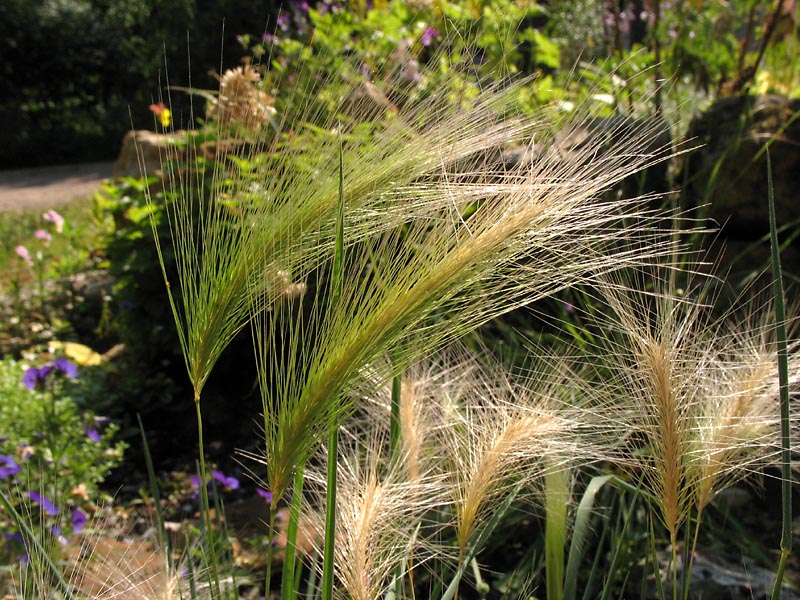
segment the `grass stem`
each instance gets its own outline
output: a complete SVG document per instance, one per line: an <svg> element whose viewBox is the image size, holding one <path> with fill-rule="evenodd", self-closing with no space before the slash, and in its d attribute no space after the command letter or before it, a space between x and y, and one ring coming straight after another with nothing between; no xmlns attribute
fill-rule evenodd
<svg viewBox="0 0 800 600"><path fill-rule="evenodd" d="M766 156L768 184L768 198L770 225L771 256L773 280L774 306L776 323L781 425L782 530L780 545L781 556L772 593L773 600L779 600L786 562L792 549L791 464L790 414L789 407L788 355L785 307L775 209L774 193L770 155L767 150Z"/></svg>
<svg viewBox="0 0 800 600"><path fill-rule="evenodd" d="M199 470L200 479L199 483L201 502L201 517L205 534L205 546L210 555L209 587L213 600L221 598L221 591L219 585L219 573L217 559L217 548L213 538L213 532L211 520L209 495L207 485L209 481L205 459L203 424L201 410L199 389L195 387L194 398L198 436Z"/></svg>
<svg viewBox="0 0 800 600"><path fill-rule="evenodd" d="M335 538L336 518L336 484L338 461L338 427L333 425L330 433L328 445L327 486L325 535L323 565L322 588L322 600L333 600Z"/></svg>
<svg viewBox="0 0 800 600"><path fill-rule="evenodd" d="M292 491L292 501L290 507L287 529L287 539L284 554L284 559L281 584L281 600L293 600L298 595L294 576L297 551L297 544L304 483L304 471L299 467L295 473ZM271 510L275 512L277 501L274 495ZM269 590L265 590L267 598Z"/></svg>

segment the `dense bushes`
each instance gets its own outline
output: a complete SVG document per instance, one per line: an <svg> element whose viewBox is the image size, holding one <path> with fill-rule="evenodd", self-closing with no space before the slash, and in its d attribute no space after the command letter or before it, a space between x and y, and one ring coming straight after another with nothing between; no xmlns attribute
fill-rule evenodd
<svg viewBox="0 0 800 600"><path fill-rule="evenodd" d="M159 75L163 83L163 64L186 65L187 33L193 56L194 83L210 88L214 81L207 73L209 65L219 65L222 46L226 64L235 64L242 55L232 33L225 34L222 45L223 25L231 32L267 25L274 3L270 0L213 2L206 0L133 0L125 2L102 0L9 0L0 6L0 129L4 141L0 146L0 165L11 167L111 159L116 155L123 133L133 124L143 128L153 121L147 108L158 89ZM179 72L172 79L185 86L187 77Z"/></svg>

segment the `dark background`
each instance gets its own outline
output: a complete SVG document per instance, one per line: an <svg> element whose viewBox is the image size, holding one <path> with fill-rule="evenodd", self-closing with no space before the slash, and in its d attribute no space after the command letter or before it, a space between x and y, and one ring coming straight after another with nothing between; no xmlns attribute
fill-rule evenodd
<svg viewBox="0 0 800 600"><path fill-rule="evenodd" d="M209 72L209 65L225 68L239 64L244 51L235 39L238 34L263 32L273 26L281 0L3 0L0 4L0 168L14 168L113 159L118 152L123 133L132 127L154 129L153 116L147 107L166 92L165 63L169 68L170 85L188 86L190 73L193 86L205 89L216 89L218 83ZM189 121L185 94L172 94L177 129Z"/></svg>

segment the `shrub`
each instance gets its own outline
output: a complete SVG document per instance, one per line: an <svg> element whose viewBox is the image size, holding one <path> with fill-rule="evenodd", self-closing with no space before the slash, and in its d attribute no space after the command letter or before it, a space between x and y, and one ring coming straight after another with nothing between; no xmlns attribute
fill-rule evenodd
<svg viewBox="0 0 800 600"><path fill-rule="evenodd" d="M29 366L11 359L0 360L0 394L4 398L0 408L0 490L25 514L39 514L30 508L31 502L42 507L41 517L47 519L49 525L64 533L81 528L86 519L85 507L98 499L98 486L113 468L121 462L125 445L114 441L119 427L93 411L97 392L92 375L79 377L77 365L64 358L56 358L39 367ZM5 510L1 510L0 529L13 538L17 528Z"/></svg>

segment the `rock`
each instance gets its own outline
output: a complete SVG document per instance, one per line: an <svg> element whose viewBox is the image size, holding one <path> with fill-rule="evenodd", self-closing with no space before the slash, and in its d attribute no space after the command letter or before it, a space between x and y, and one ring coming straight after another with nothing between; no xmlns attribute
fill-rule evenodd
<svg viewBox="0 0 800 600"><path fill-rule="evenodd" d="M772 165L777 221L779 227L800 217L797 190L800 185L800 99L791 100L780 96L737 96L721 98L691 123L688 136L702 145L686 158L682 180L687 182L684 188L684 205L692 208L710 204L700 212L724 226L723 235L732 239L754 241L769 232L766 150L768 146Z"/></svg>
<svg viewBox="0 0 800 600"><path fill-rule="evenodd" d="M157 175L161 172L163 161L180 158L183 152L180 144L185 140L186 134L183 130L168 134L160 134L145 130L133 130L127 132L124 136L120 153L114 165L113 177L128 177L141 178L144 173L148 176Z"/></svg>
<svg viewBox="0 0 800 600"><path fill-rule="evenodd" d="M723 559L704 554L698 551L694 555L690 579L688 598L697 599L704 598L713 599L750 600L770 597L775 575L774 571L750 563L749 559L744 558L738 563L728 563ZM671 552L666 550L658 552L658 560L662 587L666 597L672 597L672 585L669 579L671 566ZM655 600L661 597L652 572L652 563L643 561L638 568L646 570L646 589L643 594L640 589L636 594L649 600ZM800 592L785 581L780 592L781 600L800 600ZM678 579L682 582L683 570L683 547L678 551ZM641 571L628 578L632 582L641 581Z"/></svg>

